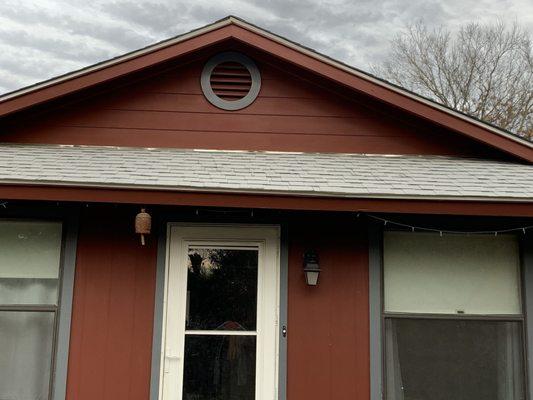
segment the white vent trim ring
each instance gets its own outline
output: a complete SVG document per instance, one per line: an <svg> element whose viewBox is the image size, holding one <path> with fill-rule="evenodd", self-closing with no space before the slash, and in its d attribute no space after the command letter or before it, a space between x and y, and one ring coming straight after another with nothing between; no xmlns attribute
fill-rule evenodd
<svg viewBox="0 0 533 400"><path fill-rule="evenodd" d="M225 52L213 56L204 66L201 76L201 84L202 90L206 98L210 103L219 108L230 111L238 110L246 107L252 103L258 96L261 86L261 78L259 70L254 61L248 57L238 52ZM220 97L216 94L211 85L211 76L216 67L224 63L238 63L245 67L249 72L251 79L250 89L245 96L236 100L227 100Z"/></svg>

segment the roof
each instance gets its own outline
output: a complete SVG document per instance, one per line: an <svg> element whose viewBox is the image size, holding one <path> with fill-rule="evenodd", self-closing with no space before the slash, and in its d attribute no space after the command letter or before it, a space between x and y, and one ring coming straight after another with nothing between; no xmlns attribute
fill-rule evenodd
<svg viewBox="0 0 533 400"><path fill-rule="evenodd" d="M167 191L194 191L210 193L265 194L354 198L431 199L533 202L533 167L513 163L437 156L421 156L313 153L194 150L92 146L1 144L0 149L0 184L37 185L126 189L131 188Z"/></svg>
<svg viewBox="0 0 533 400"><path fill-rule="evenodd" d="M104 62L10 93L0 97L0 116L7 115L33 106L134 72L230 38L236 39L274 55L291 63L343 85L381 100L414 114L513 155L529 162L533 162L533 143L509 132L447 107L325 56L317 52L237 18L230 16L207 26Z"/></svg>

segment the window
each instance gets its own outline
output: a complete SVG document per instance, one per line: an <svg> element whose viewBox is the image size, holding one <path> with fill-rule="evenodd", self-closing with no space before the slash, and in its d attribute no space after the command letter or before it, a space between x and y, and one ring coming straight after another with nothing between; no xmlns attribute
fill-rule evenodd
<svg viewBox="0 0 533 400"><path fill-rule="evenodd" d="M516 400L525 398L523 328L524 321L521 302L518 240L512 235L441 235L429 233L384 232L383 259L385 382L386 399L391 400Z"/></svg>
<svg viewBox="0 0 533 400"><path fill-rule="evenodd" d="M57 222L13 221L0 220L0 399L51 399L56 329L58 325L58 314L60 283L60 266L62 235L62 224Z"/></svg>
<svg viewBox="0 0 533 400"><path fill-rule="evenodd" d="M258 250L254 248L214 248L190 247L188 251L189 261L187 265L187 297L185 327L185 358L184 367L187 374L184 378L184 398L198 399L227 398L253 399L255 388L255 350L257 295ZM228 331L243 333L238 336L227 336ZM212 335L204 335L207 331Z"/></svg>

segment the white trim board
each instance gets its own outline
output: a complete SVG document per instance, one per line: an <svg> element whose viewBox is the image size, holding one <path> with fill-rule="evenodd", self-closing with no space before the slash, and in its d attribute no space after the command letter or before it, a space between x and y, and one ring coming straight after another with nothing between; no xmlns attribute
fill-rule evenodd
<svg viewBox="0 0 533 400"><path fill-rule="evenodd" d="M279 342L278 332L280 303L280 227L270 225L198 224L185 224L169 223L167 229L167 250L165 276L163 321L160 370L159 400L182 399L184 357L187 274L186 263L189 246L209 246L258 249L259 255L258 264L257 323L256 331L250 333L257 338L255 400L278 400Z"/></svg>

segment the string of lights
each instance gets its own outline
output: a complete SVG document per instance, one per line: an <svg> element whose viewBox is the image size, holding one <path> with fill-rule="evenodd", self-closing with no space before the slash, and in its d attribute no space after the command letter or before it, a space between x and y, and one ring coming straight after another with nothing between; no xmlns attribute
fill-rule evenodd
<svg viewBox="0 0 533 400"><path fill-rule="evenodd" d="M494 235L517 232L520 232L524 234L529 230L533 230L533 225L529 225L525 226L508 228L489 230L458 230L442 229L417 225L413 225L388 219L375 215L367 213L358 212L356 215L357 219L362 215L373 220L381 222L385 226L394 226L404 228L412 231L413 232L426 232L439 233L441 237L445 234L469 234L473 235L477 234ZM0 208L7 208L8 202L6 201L0 201ZM208 210L212 212L217 211L223 213L228 211ZM250 213L251 218L255 215L252 209ZM196 209L195 213L199 216L199 209ZM88 203L85 207L89 207ZM58 201L57 205L59 205Z"/></svg>
<svg viewBox="0 0 533 400"><path fill-rule="evenodd" d="M384 226L395 226L405 228L411 230L411 231L439 233L441 236L445 234L470 234L474 235L477 234L494 235L517 232L525 234L528 230L533 229L533 225L492 230L480 230L476 231L472 230L467 231L463 230L458 230L440 229L436 228L412 225L384 218L371 214L364 213L365 216L371 219L382 222ZM358 218L362 213L357 213Z"/></svg>

